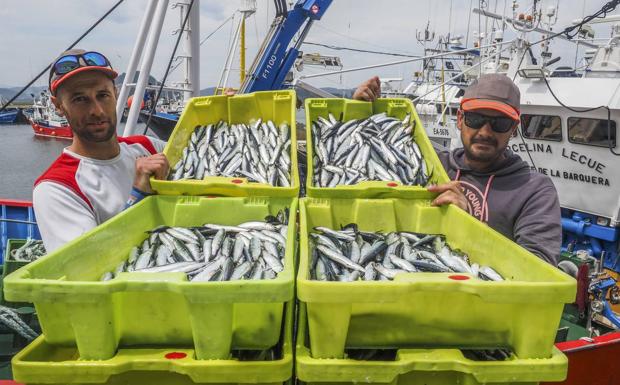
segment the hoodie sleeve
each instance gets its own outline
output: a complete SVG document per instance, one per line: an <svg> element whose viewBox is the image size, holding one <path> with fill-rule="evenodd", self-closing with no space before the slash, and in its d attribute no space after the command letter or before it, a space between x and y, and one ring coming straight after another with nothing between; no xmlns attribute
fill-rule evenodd
<svg viewBox="0 0 620 385"><path fill-rule="evenodd" d="M541 258L552 265L556 266L560 251L561 245L561 212L557 193L553 185L550 181L539 188L536 194L533 194L525 203L521 211L514 224L514 234L515 242Z"/></svg>

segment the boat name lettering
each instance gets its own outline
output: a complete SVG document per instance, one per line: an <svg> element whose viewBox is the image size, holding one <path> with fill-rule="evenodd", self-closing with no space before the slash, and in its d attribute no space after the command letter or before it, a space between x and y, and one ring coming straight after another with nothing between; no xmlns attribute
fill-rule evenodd
<svg viewBox="0 0 620 385"><path fill-rule="evenodd" d="M552 154L553 152L551 146L547 144L539 143L514 143L510 146L513 152L542 152Z"/></svg>
<svg viewBox="0 0 620 385"><path fill-rule="evenodd" d="M603 169L607 166L591 158L586 155L573 151L568 152L565 148L562 148L562 156L566 158L587 166L601 174L603 173Z"/></svg>
<svg viewBox="0 0 620 385"><path fill-rule="evenodd" d="M450 137L450 133L448 129L446 128L433 128L433 135L435 135L445 137Z"/></svg>
<svg viewBox="0 0 620 385"><path fill-rule="evenodd" d="M276 64L277 58L275 54L273 54L269 57L267 65L262 74L263 79L267 79L271 71L271 70L274 66ZM276 52L279 48L279 45L275 48Z"/></svg>
<svg viewBox="0 0 620 385"><path fill-rule="evenodd" d="M540 172L542 174L547 175L553 178L557 178L579 182L589 183L591 184L605 186L610 187L610 182L608 178L592 175L554 169L550 168L546 168L538 167L539 168L530 167L532 170Z"/></svg>

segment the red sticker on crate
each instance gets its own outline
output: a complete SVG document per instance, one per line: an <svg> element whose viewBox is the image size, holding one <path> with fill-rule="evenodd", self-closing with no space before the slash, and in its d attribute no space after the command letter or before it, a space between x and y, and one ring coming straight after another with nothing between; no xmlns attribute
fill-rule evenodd
<svg viewBox="0 0 620 385"><path fill-rule="evenodd" d="M168 359L172 360L175 359L179 359L186 358L187 356L187 354L182 352L173 352L165 354L165 358Z"/></svg>
<svg viewBox="0 0 620 385"><path fill-rule="evenodd" d="M235 179L231 180L232 183L239 184L243 182L241 179Z"/></svg>
<svg viewBox="0 0 620 385"><path fill-rule="evenodd" d="M395 182L390 182L386 184L388 185L386 186L392 187L396 187L399 185Z"/></svg>
<svg viewBox="0 0 620 385"><path fill-rule="evenodd" d="M469 280L470 278L469 276L463 275L451 275L447 278L454 280Z"/></svg>

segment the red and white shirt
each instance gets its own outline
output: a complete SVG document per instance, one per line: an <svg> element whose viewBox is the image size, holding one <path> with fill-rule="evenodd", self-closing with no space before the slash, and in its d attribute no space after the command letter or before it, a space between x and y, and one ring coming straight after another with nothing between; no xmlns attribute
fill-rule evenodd
<svg viewBox="0 0 620 385"><path fill-rule="evenodd" d="M137 158L151 155L163 151L166 142L144 136L118 137L121 152L113 159L101 160L84 157L72 152L65 148L62 155L36 180L33 192L33 205L39 229L46 249L48 253L83 234L114 216L123 210L130 195L135 175L135 162Z"/></svg>

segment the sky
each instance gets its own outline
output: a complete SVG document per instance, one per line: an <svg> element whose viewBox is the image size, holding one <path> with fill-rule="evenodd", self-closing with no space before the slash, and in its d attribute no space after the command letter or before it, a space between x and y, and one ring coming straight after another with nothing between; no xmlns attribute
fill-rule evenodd
<svg viewBox="0 0 620 385"><path fill-rule="evenodd" d="M424 49L416 39L416 34L428 25L437 35L467 35L469 19L469 47L473 43L474 30L485 31L484 18L480 23L477 15L470 15L470 9L483 1L491 12L511 14L512 0L334 0L321 20L315 23L305 41L349 48L419 55ZM0 87L25 85L119 0L0 0ZM113 13L90 33L77 47L104 53L120 73L126 69L148 0L125 0ZM233 23L229 21L201 46L201 88L216 86L221 74L232 35ZM373 75L403 78L405 86L414 72L420 68L420 62L312 79L307 82L319 87L352 88ZM273 19L275 11L273 0L256 0L257 12L248 19L246 26L247 62L249 66ZM200 0L200 34L201 40L236 13L245 0ZM151 73L159 80L164 73L176 39L174 32L179 28L180 16L177 9L171 9L177 1L171 0L165 20ZM597 11L607 1L593 0L541 0L543 10L560 3L555 31L561 30L573 20ZM303 52L340 56L344 69L399 60L404 58L398 57L330 49L322 47L303 45ZM563 56L560 64L573 65L575 56L574 44L554 40L552 47L555 56ZM609 25L596 25L597 37L609 37ZM229 86L238 86L239 72L232 72ZM521 0L518 12L526 11L533 1ZM319 73L325 70L307 66L303 74ZM43 76L35 85L46 85L47 76ZM174 81L180 79L180 74L174 73L169 78ZM505 36L508 40L515 34L508 31Z"/></svg>

